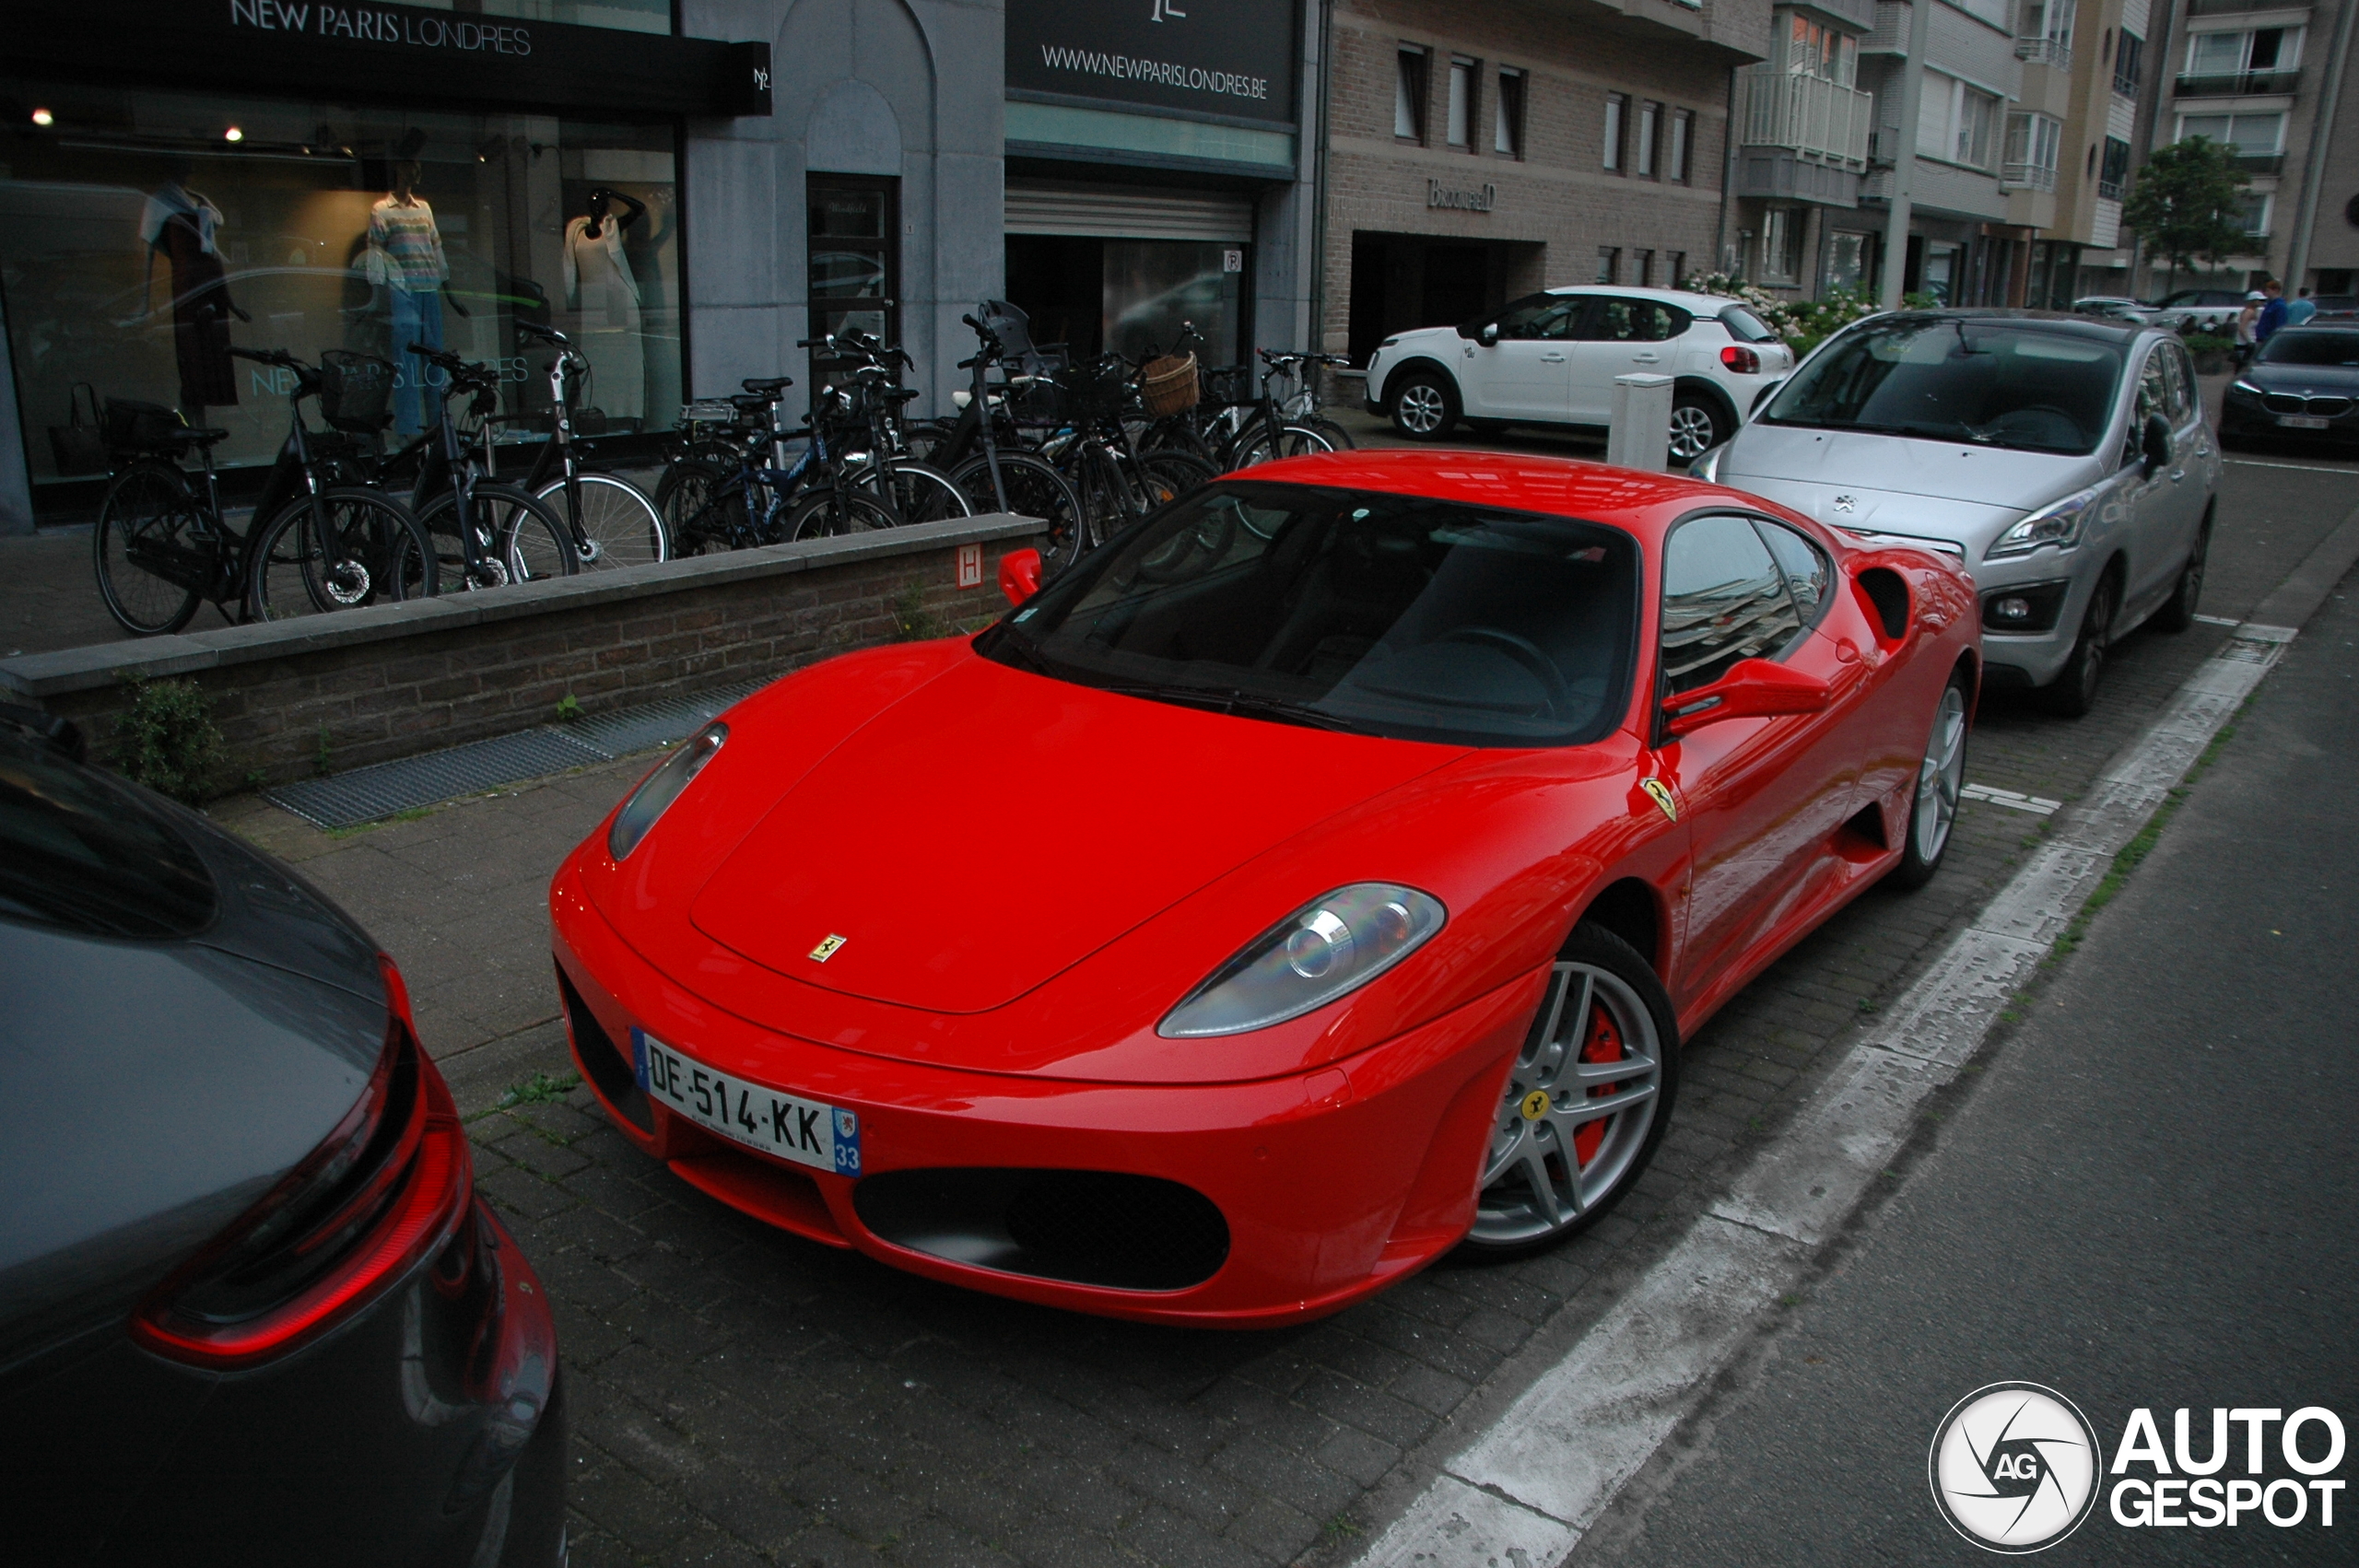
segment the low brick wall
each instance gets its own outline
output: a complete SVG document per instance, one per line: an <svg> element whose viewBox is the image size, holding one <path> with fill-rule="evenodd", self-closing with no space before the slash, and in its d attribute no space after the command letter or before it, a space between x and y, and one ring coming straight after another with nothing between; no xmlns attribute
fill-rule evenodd
<svg viewBox="0 0 2359 1568"><path fill-rule="evenodd" d="M108 755L130 680L188 676L207 695L227 748L219 780L280 782L314 774L323 755L335 771L547 723L569 695L584 715L793 670L836 653L916 635L935 636L982 626L1005 607L995 582L1001 557L1035 542L1038 521L994 514L274 623L120 642L0 661L0 690L80 724L98 756Z"/></svg>

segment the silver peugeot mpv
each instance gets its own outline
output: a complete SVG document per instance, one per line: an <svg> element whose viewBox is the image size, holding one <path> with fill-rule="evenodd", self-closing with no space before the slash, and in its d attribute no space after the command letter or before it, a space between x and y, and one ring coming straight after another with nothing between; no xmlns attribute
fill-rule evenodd
<svg viewBox="0 0 2359 1568"><path fill-rule="evenodd" d="M1883 314L1859 322L1817 347L1730 441L1700 458L1690 473L1778 501L1855 533L1934 543L1961 554L1979 590L1989 684L2039 686L2056 709L2078 717L2094 704L2109 643L2150 618L2166 632L2191 625L2200 596L2221 462L2187 352L2171 333L2145 325L2049 312L1965 309Z"/></svg>

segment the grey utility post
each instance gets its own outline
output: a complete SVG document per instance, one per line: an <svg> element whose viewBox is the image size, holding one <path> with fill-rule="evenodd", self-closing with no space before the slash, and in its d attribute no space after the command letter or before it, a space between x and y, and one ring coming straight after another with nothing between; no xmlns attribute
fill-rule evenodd
<svg viewBox="0 0 2359 1568"><path fill-rule="evenodd" d="M1644 373L1617 376L1606 460L1612 465L1660 472L1667 468L1670 420L1673 405L1673 377L1661 374Z"/></svg>
<svg viewBox="0 0 2359 1568"><path fill-rule="evenodd" d="M1909 227L1913 214L1913 184L1931 0L1914 0L1910 6L1909 39L1903 69L1899 117L1893 157L1893 186L1884 241L1879 295L1880 307L1887 311L1899 309L1902 300Z"/></svg>

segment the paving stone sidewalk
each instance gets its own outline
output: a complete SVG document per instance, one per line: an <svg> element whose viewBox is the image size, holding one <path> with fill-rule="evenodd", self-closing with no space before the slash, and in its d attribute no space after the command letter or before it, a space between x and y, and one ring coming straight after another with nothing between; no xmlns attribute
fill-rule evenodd
<svg viewBox="0 0 2359 1568"><path fill-rule="evenodd" d="M1613 1217L1566 1248L1508 1266L1441 1265L1349 1313L1308 1328L1250 1335L1155 1328L1082 1318L941 1287L760 1226L690 1189L604 1126L582 1089L500 1106L500 1090L565 1068L548 977L544 890L549 870L648 765L645 758L594 768L346 836L327 836L256 802L230 802L219 814L298 865L365 921L403 964L418 1000L421 1029L473 1113L481 1187L511 1219L555 1300L575 1411L574 1547L577 1563L1172 1564L1171 1568L1347 1561L1394 1498L1509 1394L1500 1369L1577 1331L1787 1116L1813 1072L1990 894L2042 830L2042 819L1993 804L1968 803L1942 877L1919 895L1873 890L1775 966L1690 1043L1681 1102L1657 1164ZM2068 724L2001 696L1983 705L1968 779L2070 802L2226 633L2206 625L2177 638L2141 633L2121 645L2098 713ZM2347 479L2324 477L2308 503L2271 478L2240 515L2261 520L2222 547L2208 611L2240 614L2346 510Z"/></svg>

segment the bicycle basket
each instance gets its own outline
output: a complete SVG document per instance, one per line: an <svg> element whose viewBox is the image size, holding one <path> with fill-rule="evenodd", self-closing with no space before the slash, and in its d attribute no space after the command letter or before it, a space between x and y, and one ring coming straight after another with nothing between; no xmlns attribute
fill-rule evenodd
<svg viewBox="0 0 2359 1568"><path fill-rule="evenodd" d="M1232 365L1216 368L1200 368L1201 402L1216 406L1230 406L1250 404L1256 401L1251 368L1247 365Z"/></svg>
<svg viewBox="0 0 2359 1568"><path fill-rule="evenodd" d="M111 451L147 451L164 447L185 423L179 412L159 404L135 400L109 398L105 400L104 421L105 443Z"/></svg>
<svg viewBox="0 0 2359 1568"><path fill-rule="evenodd" d="M1067 374L1068 411L1075 423L1121 418L1129 406L1132 385L1128 368L1119 360L1110 359L1099 364L1075 367Z"/></svg>
<svg viewBox="0 0 2359 1568"><path fill-rule="evenodd" d="M1197 360L1192 353L1185 356L1165 357L1150 362L1144 369L1141 386L1144 409L1150 418L1162 418L1195 406L1201 398Z"/></svg>
<svg viewBox="0 0 2359 1568"><path fill-rule="evenodd" d="M333 349L322 353L319 401L323 418L334 429L353 434L374 434L391 423L390 404L395 367L385 359L348 350Z"/></svg>
<svg viewBox="0 0 2359 1568"><path fill-rule="evenodd" d="M736 423L740 412L729 399L700 399L684 404L679 413L679 424L685 427L710 424L727 425Z"/></svg>

